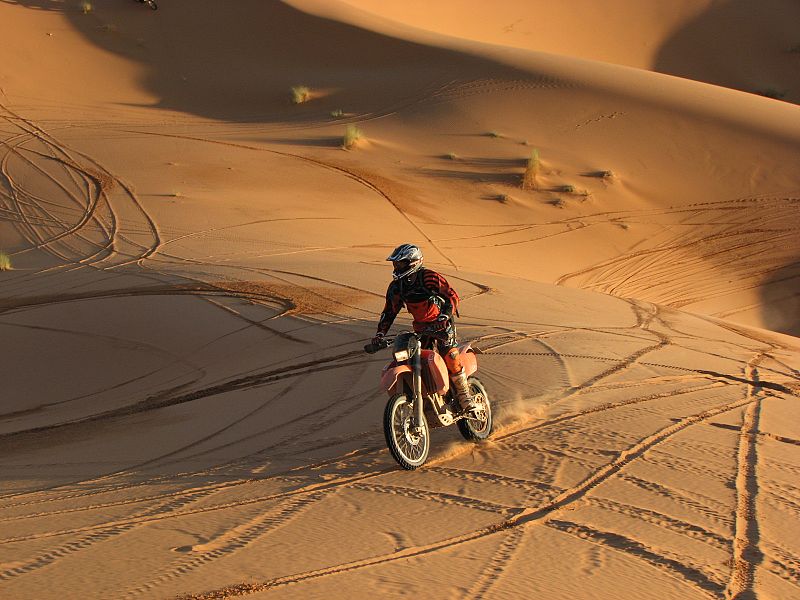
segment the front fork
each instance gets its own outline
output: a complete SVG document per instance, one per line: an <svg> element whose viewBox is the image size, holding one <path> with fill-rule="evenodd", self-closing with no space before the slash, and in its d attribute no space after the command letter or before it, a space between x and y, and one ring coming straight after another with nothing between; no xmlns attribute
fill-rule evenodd
<svg viewBox="0 0 800 600"><path fill-rule="evenodd" d="M414 416L413 423L414 429L418 431L422 429L424 417L424 409L422 391L421 364L421 344L419 340L414 337L414 342L412 366L412 391L414 399Z"/></svg>

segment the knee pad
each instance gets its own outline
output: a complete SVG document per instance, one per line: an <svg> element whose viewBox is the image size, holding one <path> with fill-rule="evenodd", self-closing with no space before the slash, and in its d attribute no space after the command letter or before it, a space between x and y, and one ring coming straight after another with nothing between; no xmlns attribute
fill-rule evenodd
<svg viewBox="0 0 800 600"><path fill-rule="evenodd" d="M451 348L444 357L445 363L447 367L448 371L450 375L454 375L460 372L463 367L460 358L460 354L457 348Z"/></svg>

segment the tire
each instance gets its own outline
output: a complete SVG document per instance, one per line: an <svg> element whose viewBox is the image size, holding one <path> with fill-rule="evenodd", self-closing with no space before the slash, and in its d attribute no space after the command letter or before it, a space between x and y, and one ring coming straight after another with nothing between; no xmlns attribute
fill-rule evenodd
<svg viewBox="0 0 800 600"><path fill-rule="evenodd" d="M484 418L473 418L469 417L458 420L457 425L462 436L467 440L475 442L479 442L485 440L491 435L493 423L490 400L486 391L480 380L474 377L470 377L468 381L472 395L476 397L480 397L485 407L481 415Z"/></svg>
<svg viewBox="0 0 800 600"><path fill-rule="evenodd" d="M425 463L428 457L430 446L430 433L427 421L423 419L422 427L420 432L411 432L412 420L412 404L405 394L398 394L391 397L386 406L384 414L384 432L387 445L391 453L400 466L407 470L414 470Z"/></svg>

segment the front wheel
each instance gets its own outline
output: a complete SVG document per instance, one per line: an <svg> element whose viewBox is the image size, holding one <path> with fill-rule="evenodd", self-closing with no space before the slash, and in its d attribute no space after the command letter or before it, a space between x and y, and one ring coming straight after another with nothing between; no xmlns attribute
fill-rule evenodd
<svg viewBox="0 0 800 600"><path fill-rule="evenodd" d="M406 470L413 470L424 464L428 457L430 446L430 432L425 418L418 428L414 427L413 418L414 414L413 403L409 401L405 394L398 394L391 397L388 402L384 414L384 432L387 445L396 461Z"/></svg>
<svg viewBox="0 0 800 600"><path fill-rule="evenodd" d="M469 377L468 382L471 393L480 406L475 414L459 420L457 424L460 432L465 439L476 442L484 440L490 436L493 424L490 400L484 387L480 381L474 377Z"/></svg>

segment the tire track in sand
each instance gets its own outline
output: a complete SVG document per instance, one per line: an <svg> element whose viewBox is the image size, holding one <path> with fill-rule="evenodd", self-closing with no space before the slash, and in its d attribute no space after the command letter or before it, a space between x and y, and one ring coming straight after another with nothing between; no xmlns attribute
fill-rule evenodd
<svg viewBox="0 0 800 600"><path fill-rule="evenodd" d="M170 512L207 496L215 491L211 489L196 491L183 497L170 499L152 508L144 509L136 519L125 523L110 524L86 530L86 535L81 536L77 539L69 541L26 560L0 571L0 582L9 580L32 573L57 561L101 542L114 538L135 528L144 519L152 518L162 514Z"/></svg>
<svg viewBox="0 0 800 600"><path fill-rule="evenodd" d="M8 150L0 162L0 174L5 180L10 191L6 195L12 203L13 213L18 217L17 222L24 230L17 229L28 243L31 249L40 248L60 260L69 262L70 258L63 252L53 247L58 240L68 252L77 252L65 238L72 235L90 245L99 246L98 253L103 251L109 245L108 238L104 244L90 239L79 232L82 220L86 219L84 225L88 225L89 221L95 221L102 232L107 233L107 229L102 221L95 215L87 216L92 204L99 201L99 194L93 181L81 172L80 180L85 187L86 206L82 203L78 193L67 188L57 177L23 154L22 149L44 156L46 155L22 146L30 141L35 139L41 143L46 142L26 132L13 138L0 141ZM75 205L80 214L77 224L69 224L45 206L49 204L59 209L64 207L34 194L16 181L11 172L10 163L11 156L16 156L41 173L46 180L61 190L67 199ZM69 169L65 169L78 189L82 187Z"/></svg>
<svg viewBox="0 0 800 600"><path fill-rule="evenodd" d="M142 131L134 131L120 130L130 133L187 140L220 145L268 153L280 156L297 159L340 174L371 190L386 200L400 215L406 221L456 270L459 270L457 265L422 228L412 219L408 215L389 194L377 184L369 180L366 176L355 171L338 165L298 154L245 144L184 135Z"/></svg>
<svg viewBox="0 0 800 600"><path fill-rule="evenodd" d="M667 572L679 579L695 585L713 598L718 598L724 588L724 583L713 573L708 573L706 568L690 566L681 561L679 556L669 556L662 550L655 550L637 540L621 534L602 530L568 521L552 519L543 524L548 527L611 549L617 550L628 556L632 556L649 564L658 570Z"/></svg>
<svg viewBox="0 0 800 600"><path fill-rule="evenodd" d="M730 600L743 600L754 596L753 584L756 567L763 562L764 557L759 547L759 527L757 519L756 498L758 491L756 446L761 403L759 395L760 388L747 386L747 398L750 403L743 417L737 457L737 473L735 481L736 503L732 552L732 568L729 581L725 589L725 597ZM757 365L766 354L760 353L748 364L745 373L746 378L758 382Z"/></svg>
<svg viewBox="0 0 800 600"><path fill-rule="evenodd" d="M125 593L124 597L134 597L150 593L158 586L181 577L218 559L225 558L257 541L265 535L279 529L297 518L328 494L325 490L304 496L291 498L283 504L257 515L244 524L235 526L207 542L185 549L192 554L179 560L168 569L147 582Z"/></svg>
<svg viewBox="0 0 800 600"><path fill-rule="evenodd" d="M38 242L31 241L33 248L40 248L52 252L49 247L54 242L72 235L80 236L79 232L92 220L96 221L101 230L109 231L96 213L102 202L113 212L108 196L108 192L118 180L94 161L95 168L80 165L78 160L65 145L59 142L40 127L0 104L0 115L31 138L43 144L49 153L28 150L47 160L51 160L61 164L78 188L78 181L82 182L87 188L80 193L86 196L86 206L81 205L77 194L65 188L63 184L45 169L17 151L18 156L25 160L65 193L67 197L78 204L83 212L77 222L64 228L61 232L46 239L32 228L33 235L39 238ZM106 258L114 253L115 220L112 215L111 233L96 253L77 262L84 263L89 261L100 253L107 252ZM16 196L16 185L7 170L7 155L3 161L3 173ZM57 257L70 263L75 261L57 252ZM73 176L77 173L78 180ZM82 153L76 153L86 158Z"/></svg>
<svg viewBox="0 0 800 600"><path fill-rule="evenodd" d="M676 392L672 391L645 395L614 403L608 403L544 420L525 430L525 432L559 424L568 421L645 402L718 388L720 384L710 384ZM482 483L490 482L494 485L509 485L530 493L534 492L538 493L552 491L560 492L562 488L556 488L551 485L489 473L482 473L435 465L430 465L427 470ZM70 509L63 512L73 512L97 508L102 508L146 501L167 496L181 496L191 492L175 492L163 495L148 496L128 501L113 501L83 508ZM54 500L74 499L111 492L129 488L129 486L122 485L100 490L89 490L61 495ZM261 478L247 478L231 482L227 482L211 486L208 488L219 489L261 481ZM3 509L40 503L47 500L19 502L2 506ZM383 445L366 450L374 452L383 451ZM37 513L28 516L45 516L50 513ZM513 438L517 433L515 432L503 437ZM276 443L273 447L280 447L282 443Z"/></svg>
<svg viewBox="0 0 800 600"><path fill-rule="evenodd" d="M599 413L632 405L682 394L687 394L719 387L718 382L712 384L674 392L655 393L616 403L608 403L543 420L523 430L508 432L502 439L511 438L522 433ZM530 492L532 487L542 489L540 484L515 478L510 478L493 474L473 474L470 479L478 478L482 480L488 477L495 483L501 482ZM38 535L0 539L0 543L33 539L58 535L68 535L97 528L88 527L71 530L66 530ZM282 494L275 494L259 497L256 501L278 500L286 495L294 495L316 490L319 484L312 484L307 487ZM211 486L214 490L261 481L261 479L247 478ZM89 496L108 491L104 489L98 492L90 491L71 493L66 496L60 496L59 499L68 499ZM359 481L363 478L359 476L354 479L345 478L328 483L332 486L341 485L350 485L352 481ZM364 480L394 471L393 466L363 477ZM229 508L237 503L227 503L212 507L207 510L216 510ZM427 468L447 472L454 469L433 465ZM367 453L383 451L384 445L366 449ZM5 507L33 504L33 501L10 504ZM114 486L111 491L125 489L129 486ZM548 485L545 490L561 490ZM178 492L174 495L181 496L187 492ZM170 517L183 516L183 512ZM115 501L111 506L119 505ZM525 483L530 484L526 489Z"/></svg>
<svg viewBox="0 0 800 600"><path fill-rule="evenodd" d="M479 600L485 598L492 588L500 582L519 549L525 535L526 531L520 528L516 528L502 534L500 534L503 538L495 551L481 570L478 577L463 597Z"/></svg>
<svg viewBox="0 0 800 600"><path fill-rule="evenodd" d="M338 362L345 359L363 355L363 350L354 350L334 356L266 371L243 377L232 379L222 383L179 395L173 395L170 390L163 394L157 394L135 403L81 418L56 424L42 426L0 435L0 441L7 441L18 436L37 433L50 432L59 429L156 410L227 392L258 387L281 380L311 373L361 365L362 361Z"/></svg>
<svg viewBox="0 0 800 600"><path fill-rule="evenodd" d="M640 458L649 450L687 428L716 416L752 403L752 398L747 398L732 402L688 416L647 436L621 453L614 460L597 470L581 482L565 490L543 505L521 509L513 516L499 523L425 545L407 548L385 554L286 576L277 577L260 583L245 583L218 589L209 592L182 596L181 600L213 600L253 594L277 587L344 573L425 555L448 549L516 528L522 528L545 521L554 514L582 499L597 486L609 479L625 467ZM706 586L716 589L714 582L702 577L698 579L690 571L684 572L677 568L673 573L687 582L706 590Z"/></svg>
<svg viewBox="0 0 800 600"><path fill-rule="evenodd" d="M498 504L482 499L471 498L463 495L392 485L369 483L355 483L350 488L377 493L393 495L407 498L443 504L449 506L456 506L469 508L490 513L503 515L515 511L514 507Z"/></svg>

